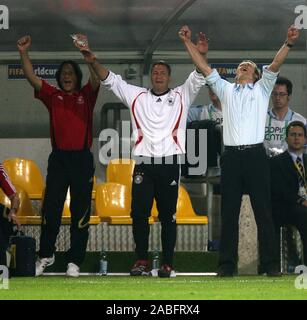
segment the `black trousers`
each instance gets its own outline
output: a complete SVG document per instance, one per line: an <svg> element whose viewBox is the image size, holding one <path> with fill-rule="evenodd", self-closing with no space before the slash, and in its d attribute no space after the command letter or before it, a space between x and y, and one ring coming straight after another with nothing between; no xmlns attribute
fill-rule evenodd
<svg viewBox="0 0 307 320"><path fill-rule="evenodd" d="M176 163L165 165L165 158L158 158L164 163L158 164L154 162L157 158L145 158L146 163L136 164L133 175L132 194L132 205L131 216L133 220L133 234L136 247L135 249L138 260L148 260L148 247L150 228L148 221L148 217L150 217L154 198L155 198L159 214L158 216L161 223L162 260L162 264L168 264L172 265L173 261L174 250L176 242L176 222L175 217L178 195L180 171L180 165Z"/></svg>
<svg viewBox="0 0 307 320"><path fill-rule="evenodd" d="M221 211L221 239L219 257L219 267L220 271L231 272L236 272L238 257L238 238L239 230L238 226L242 195L245 193L249 194L257 225L260 260L260 264L265 271L273 269L278 270L278 250L272 218L271 208L270 187L270 171L268 159L262 145L254 148L239 151L225 148L225 151L221 158L221 192L222 196Z"/></svg>
<svg viewBox="0 0 307 320"><path fill-rule="evenodd" d="M79 266L84 261L88 238L88 222L90 218L91 208L91 198L93 183L94 168L93 163L93 155L89 150L75 151L67 151L53 150L49 157L45 196L42 211L43 218L41 232L39 257L51 257L55 251L55 245L61 222L62 212L68 188L70 186L70 194L71 198L70 203L71 219L70 234L71 232L70 243L70 248L66 255L67 262L72 262Z"/></svg>
<svg viewBox="0 0 307 320"><path fill-rule="evenodd" d="M303 245L304 265L307 265L307 207L302 205L297 204L289 205L285 203L273 203L272 207L273 213L273 218L275 226L276 236L278 240L278 244L280 245L280 227L282 226L291 225L296 227L300 234Z"/></svg>
<svg viewBox="0 0 307 320"><path fill-rule="evenodd" d="M9 238L13 233L13 223L8 221L8 220L7 216L9 212L9 208L6 207L1 204L0 205L0 265L5 265L6 267L6 250L9 244Z"/></svg>

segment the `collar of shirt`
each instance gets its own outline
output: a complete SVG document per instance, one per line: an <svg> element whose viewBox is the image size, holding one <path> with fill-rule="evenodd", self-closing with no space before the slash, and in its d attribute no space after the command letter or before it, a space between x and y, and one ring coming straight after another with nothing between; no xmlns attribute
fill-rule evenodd
<svg viewBox="0 0 307 320"><path fill-rule="evenodd" d="M151 93L155 96L160 97L158 96L162 96L170 92L171 89L169 87L165 92L158 94L153 91L153 89L150 89Z"/></svg>
<svg viewBox="0 0 307 320"><path fill-rule="evenodd" d="M244 88L245 86L250 89L253 89L254 88L254 84L252 83L247 83L246 85L242 85L237 83L235 85L235 91L239 91L241 87Z"/></svg>
<svg viewBox="0 0 307 320"><path fill-rule="evenodd" d="M289 107L288 110L283 120L280 121L291 121L294 114L294 113ZM268 113L270 117L275 119L278 120L276 116L273 111L273 108L270 108L268 111Z"/></svg>
<svg viewBox="0 0 307 320"><path fill-rule="evenodd" d="M295 163L298 157L301 159L302 163L303 161L303 153L302 153L298 155L292 152L291 153L288 149L288 152L292 158Z"/></svg>

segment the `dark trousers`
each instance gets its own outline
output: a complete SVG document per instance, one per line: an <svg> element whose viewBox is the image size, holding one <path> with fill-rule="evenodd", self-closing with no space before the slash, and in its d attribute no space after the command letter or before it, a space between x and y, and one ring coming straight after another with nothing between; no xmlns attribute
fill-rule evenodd
<svg viewBox="0 0 307 320"><path fill-rule="evenodd" d="M254 148L242 150L240 151L226 148L221 160L221 167L222 171L221 180L221 191L222 195L221 214L221 237L219 257L219 270L233 273L237 270L238 250L238 238L239 230L238 226L242 195L245 193L249 194L258 230L258 238L261 267L266 271L272 269L278 268L278 251L271 211L270 188L270 174L269 163L265 151L262 145Z"/></svg>
<svg viewBox="0 0 307 320"><path fill-rule="evenodd" d="M51 257L55 250L55 245L61 222L61 218L68 187L70 187L70 199L71 222L70 231L71 235L70 240L70 248L67 253L66 258L67 262L72 262L79 266L83 262L85 255L88 238L88 222L90 218L91 208L91 196L93 184L93 178L94 170L92 153L88 150L76 151L65 151L53 150L49 157L48 164L48 170L46 182L46 188L42 212L43 219L42 224L39 255L41 258L46 257Z"/></svg>
<svg viewBox="0 0 307 320"><path fill-rule="evenodd" d="M275 226L276 234L278 241L279 246L280 244L280 227L282 226L291 225L296 227L300 234L303 245L303 249L304 263L307 267L307 207L302 205L296 204L292 205L288 205L285 203L279 203L277 204L273 203L273 218Z"/></svg>
<svg viewBox="0 0 307 320"><path fill-rule="evenodd" d="M172 265L175 245L176 243L176 222L175 217L178 195L180 168L180 164L157 164L153 163L149 164L145 163L135 165L133 176L132 195L132 205L131 216L133 220L133 234L136 247L135 249L138 260L148 260L148 246L150 229L148 219L150 216L154 198L155 198L159 214L158 216L161 223L162 260L162 264L168 264Z"/></svg>
<svg viewBox="0 0 307 320"><path fill-rule="evenodd" d="M13 223L8 221L8 220L7 216L9 212L9 208L6 207L1 204L0 205L0 265L5 265L6 267L6 250L9 244L9 238L13 233Z"/></svg>

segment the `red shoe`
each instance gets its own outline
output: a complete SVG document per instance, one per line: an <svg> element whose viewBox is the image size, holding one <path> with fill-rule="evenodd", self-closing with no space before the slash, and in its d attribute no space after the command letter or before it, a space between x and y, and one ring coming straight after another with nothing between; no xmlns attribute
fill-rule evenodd
<svg viewBox="0 0 307 320"><path fill-rule="evenodd" d="M139 276L148 275L150 270L149 269L149 264L148 260L137 260L133 267L132 268L130 272L130 275L133 276Z"/></svg>

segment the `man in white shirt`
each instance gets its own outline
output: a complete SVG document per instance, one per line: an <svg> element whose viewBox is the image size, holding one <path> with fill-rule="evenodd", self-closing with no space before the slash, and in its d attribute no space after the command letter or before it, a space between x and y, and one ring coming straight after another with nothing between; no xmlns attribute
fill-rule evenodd
<svg viewBox="0 0 307 320"><path fill-rule="evenodd" d="M162 257L162 264L158 272L159 277L170 277L173 271L173 257L176 240L176 207L177 203L180 171L179 155L185 154L185 134L188 109L205 82L203 75L195 70L189 76L183 84L173 89L168 88L171 78L171 68L166 62L160 61L152 65L151 74L152 90L128 84L121 77L108 70L99 63L95 56L90 50L85 36L79 34L79 39L74 42L83 54L87 63L93 67L103 86L114 93L130 110L135 144L133 150L133 154L136 160L136 164L133 175L131 216L133 221L133 234L136 246L137 260L129 274L133 276L147 275L150 270L148 255L149 230L148 218L151 214L152 203L155 197L161 225ZM191 32L185 32L184 37L191 37Z"/></svg>
<svg viewBox="0 0 307 320"><path fill-rule="evenodd" d="M197 67L205 76L208 84L221 100L223 112L223 137L225 148L221 161L222 174L221 178L222 194L221 219L221 235L218 276L233 276L237 269L238 251L238 225L242 195L246 190L250 197L258 229L259 249L261 265L268 276L279 276L277 242L274 236L274 229L271 212L270 189L270 178L269 163L263 146L266 116L270 95L273 89L279 70L287 55L299 35L298 29L292 26L288 30L286 41L277 53L270 65L263 68L263 75L260 79L260 74L255 63L251 61L244 61L239 64L236 73L236 83L229 83L221 78L216 70L212 70L200 56L194 44L190 41L186 45L191 56L198 59Z"/></svg>
<svg viewBox="0 0 307 320"><path fill-rule="evenodd" d="M269 156L273 156L282 152L287 149L287 144L285 140L287 126L293 121L302 121L306 126L306 119L300 114L295 112L289 108L289 104L290 98L292 94L292 82L288 79L284 77L278 77L275 85L271 95L273 107L268 110L266 122L265 132L265 136L264 145L266 149Z"/></svg>

